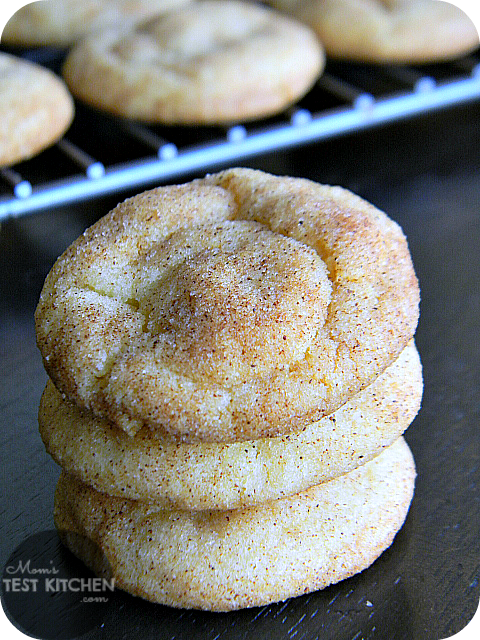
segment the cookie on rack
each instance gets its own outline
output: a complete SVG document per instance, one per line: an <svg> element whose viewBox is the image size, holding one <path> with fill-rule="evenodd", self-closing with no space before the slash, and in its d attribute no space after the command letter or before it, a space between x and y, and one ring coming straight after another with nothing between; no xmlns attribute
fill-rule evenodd
<svg viewBox="0 0 480 640"><path fill-rule="evenodd" d="M26 4L17 11L6 24L1 37L2 44L22 47L45 46L68 47L88 33L111 24L133 24L146 18L172 10L191 1L188 0L42 0Z"/></svg>
<svg viewBox="0 0 480 640"><path fill-rule="evenodd" d="M71 124L74 114L74 105L73 100L62 79L49 70L26 60L4 53L0 53L0 167L10 166L36 155L62 137Z"/></svg>
<svg viewBox="0 0 480 640"><path fill-rule="evenodd" d="M114 496L152 502L159 506L191 510L235 509L290 495L348 472L372 459L404 433L418 412L423 388L419 356L412 341L404 350L398 359L369 386L331 415L305 428L302 432L288 436L229 444L207 443L184 443L169 437L155 436L147 427L132 437L103 420L94 417L64 399L51 382L47 384L40 404L39 417L40 433L47 450L64 470L101 492Z"/></svg>
<svg viewBox="0 0 480 640"><path fill-rule="evenodd" d="M429 63L449 60L469 53L479 46L479 37L473 21L459 8L451 3L438 0L268 0L269 4L304 22L313 28L322 42L329 57L351 61L375 63Z"/></svg>
<svg viewBox="0 0 480 640"><path fill-rule="evenodd" d="M390 545L405 519L414 493L415 467L411 453L404 439L400 438L373 460L349 473L290 497L239 510L194 512L162 509L157 506L109 496L98 492L65 473L60 478L55 497L55 523L63 542L99 576L115 579L116 587L148 600L176 607L221 611L264 605L317 590L356 574L369 566Z"/></svg>
<svg viewBox="0 0 480 640"><path fill-rule="evenodd" d="M46 370L57 388L75 403L133 435L143 427L187 441L235 442L294 433L330 414L373 381L400 355L415 333L419 310L419 289L406 239L400 227L380 210L343 188L322 185L305 179L274 176L260 171L235 168L181 185L160 187L128 199L91 227L64 252L47 276L36 311L37 340Z"/></svg>
<svg viewBox="0 0 480 640"><path fill-rule="evenodd" d="M279 112L300 99L312 86L323 70L324 52L311 28L268 7L239 0L203 0L134 26L130 29L114 28L103 30L85 39L73 48L66 60L62 73L75 97L95 107L117 115L152 123L213 125L260 118Z"/></svg>

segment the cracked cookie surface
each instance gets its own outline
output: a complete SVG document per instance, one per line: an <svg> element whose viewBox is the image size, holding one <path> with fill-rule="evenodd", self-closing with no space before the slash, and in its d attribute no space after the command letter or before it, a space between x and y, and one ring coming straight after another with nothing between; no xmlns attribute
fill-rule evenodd
<svg viewBox="0 0 480 640"><path fill-rule="evenodd" d="M301 98L311 87L323 70L325 60L322 46L310 28L268 7L236 0L203 0L143 23L131 29L106 29L79 43L70 53L64 65L63 73L73 95L95 107L117 115L153 123L211 125L265 117L277 113Z"/></svg>
<svg viewBox="0 0 480 640"><path fill-rule="evenodd" d="M153 189L124 202L85 232L57 261L46 280L36 312L37 339L47 371L58 389L80 406L106 418L132 435L144 426L185 439L229 443L294 432L332 412L376 378L399 355L414 334L418 317L419 290L405 238L399 226L376 208L346 190L296 178L283 178L248 169L233 169L182 185Z"/></svg>

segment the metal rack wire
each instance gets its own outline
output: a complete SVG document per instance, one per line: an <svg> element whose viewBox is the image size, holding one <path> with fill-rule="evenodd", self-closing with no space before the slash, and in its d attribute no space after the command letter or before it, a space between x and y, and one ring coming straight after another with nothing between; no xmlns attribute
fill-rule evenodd
<svg viewBox="0 0 480 640"><path fill-rule="evenodd" d="M293 108L275 118L246 125L240 124L224 128L149 127L141 124L110 117L79 105L73 125L65 137L50 149L30 160L0 171L0 220L119 191L142 187L151 183L166 183L192 172L206 172L217 166L231 165L249 157L315 142L474 100L480 99L480 57L473 55L455 62L421 67L376 66L329 62L326 71L309 94Z"/></svg>

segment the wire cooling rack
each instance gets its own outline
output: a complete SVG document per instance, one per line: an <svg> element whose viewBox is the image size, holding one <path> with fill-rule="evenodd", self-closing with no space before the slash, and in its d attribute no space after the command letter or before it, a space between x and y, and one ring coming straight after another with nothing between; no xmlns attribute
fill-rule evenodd
<svg viewBox="0 0 480 640"><path fill-rule="evenodd" d="M475 54L454 62L420 67L400 66L379 66L329 62L325 72L307 96L296 105L275 118L227 127L154 127L112 117L78 104L74 121L66 136L51 148L32 159L0 171L0 220L137 187L171 182L189 173L208 171L216 167L236 164L249 157L300 146L474 100L480 99L480 56Z"/></svg>

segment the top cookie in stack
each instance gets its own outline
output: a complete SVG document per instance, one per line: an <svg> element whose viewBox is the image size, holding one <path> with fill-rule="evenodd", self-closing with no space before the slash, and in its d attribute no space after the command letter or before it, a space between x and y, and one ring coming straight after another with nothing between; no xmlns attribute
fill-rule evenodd
<svg viewBox="0 0 480 640"><path fill-rule="evenodd" d="M188 441L233 442L295 432L333 412L372 381L399 356L414 334L418 316L418 287L405 237L396 223L360 198L338 187L326 187L306 180L276 177L246 169L235 169L184 185L156 189L127 200L85 232L58 260L46 280L36 314L38 341L47 371L58 389L73 401L132 435L144 427Z"/></svg>

